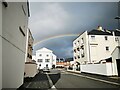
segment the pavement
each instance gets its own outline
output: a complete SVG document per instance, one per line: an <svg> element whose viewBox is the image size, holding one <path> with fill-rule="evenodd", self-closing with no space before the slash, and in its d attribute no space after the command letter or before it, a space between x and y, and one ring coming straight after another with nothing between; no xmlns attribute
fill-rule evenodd
<svg viewBox="0 0 120 90"><path fill-rule="evenodd" d="M68 72L75 73L81 75L94 78L100 79L113 82L118 83L120 84L120 77L114 76L107 76L95 74L87 73L78 71L68 70L66 71Z"/></svg>

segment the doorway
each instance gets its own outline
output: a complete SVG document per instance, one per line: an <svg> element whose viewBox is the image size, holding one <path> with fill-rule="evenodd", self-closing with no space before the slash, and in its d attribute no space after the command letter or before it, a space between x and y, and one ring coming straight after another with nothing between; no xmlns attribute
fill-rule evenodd
<svg viewBox="0 0 120 90"><path fill-rule="evenodd" d="M117 68L118 74L119 78L120 76L120 59L116 59Z"/></svg>

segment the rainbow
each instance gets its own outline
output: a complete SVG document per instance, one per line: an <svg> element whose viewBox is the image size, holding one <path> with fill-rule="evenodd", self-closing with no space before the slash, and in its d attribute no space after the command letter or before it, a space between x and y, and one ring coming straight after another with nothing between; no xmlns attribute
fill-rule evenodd
<svg viewBox="0 0 120 90"><path fill-rule="evenodd" d="M59 35L48 37L42 40L38 41L33 44L33 46L36 46L38 44L48 40L51 39L63 37L70 36L79 36L79 34L61 34L63 35Z"/></svg>

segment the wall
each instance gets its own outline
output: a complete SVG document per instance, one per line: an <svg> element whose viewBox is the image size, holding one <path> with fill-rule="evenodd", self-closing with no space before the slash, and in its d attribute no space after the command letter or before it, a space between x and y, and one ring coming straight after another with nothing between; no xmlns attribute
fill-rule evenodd
<svg viewBox="0 0 120 90"><path fill-rule="evenodd" d="M113 72L116 74L114 75L118 75L118 74L117 68L116 59L120 59L120 48L116 47L113 53L112 52L112 56L113 68Z"/></svg>
<svg viewBox="0 0 120 90"><path fill-rule="evenodd" d="M90 51L90 58L92 62L94 60L96 62L101 60L104 59L111 57L111 54L117 45L119 43L115 42L115 37L114 36L100 35L89 35L89 39ZM90 48L95 47L97 48L95 50L97 51L95 52L96 51L92 52L93 49ZM93 40L92 41L91 36L95 36L95 40ZM106 51L106 46L109 46L109 51ZM108 40L105 40L105 36L109 37L108 38Z"/></svg>
<svg viewBox="0 0 120 90"><path fill-rule="evenodd" d="M53 63L56 67L56 55L52 54L53 56L52 60L53 58Z"/></svg>
<svg viewBox="0 0 120 90"><path fill-rule="evenodd" d="M2 3L0 1L0 90L2 89L2 36L1 38L2 34Z"/></svg>
<svg viewBox="0 0 120 90"><path fill-rule="evenodd" d="M36 61L39 68L39 64L41 64L40 69L42 69L47 66L45 65L48 64L48 67L51 68L52 68L52 53L50 52L40 52L36 53L36 59L37 61ZM45 59L50 59L50 62L45 62ZM44 60L42 62L38 62L38 58L39 59L40 59ZM42 54L42 56L38 56L41 54ZM45 55L50 55L48 57Z"/></svg>
<svg viewBox="0 0 120 90"><path fill-rule="evenodd" d="M112 63L108 63L104 64L92 64L80 65L81 71L81 72L85 72L90 73L103 75L110 76L115 75L112 70Z"/></svg>
<svg viewBox="0 0 120 90"><path fill-rule="evenodd" d="M20 87L23 83L24 74L24 70L25 54L26 31L28 23L27 6L27 4L23 2L8 2L8 7L4 7L4 4L3 7L3 13L2 13L3 18L2 25L3 23L2 38L3 36L2 43L3 47L2 48L3 57L2 61L3 59L2 65L3 63L2 72L2 76L3 74L2 81L2 87L5 88L16 88ZM20 25L22 29L25 35L25 36L23 35L19 29L19 27ZM23 11L22 6L22 4L25 11L25 14Z"/></svg>
<svg viewBox="0 0 120 90"><path fill-rule="evenodd" d="M25 64L25 73L26 71L25 77L34 77L37 73L38 72L37 69L37 65L35 64Z"/></svg>
<svg viewBox="0 0 120 90"><path fill-rule="evenodd" d="M74 61L81 62L79 63L84 63L84 61L87 61L88 63L89 59L89 53L88 42L88 38L87 31L84 32L84 33L80 35L77 39L73 41L73 49L76 49L76 51L79 46L79 49L82 44L81 41L82 37L83 38L84 52L84 57L81 57L81 53L80 51L75 52L77 53L74 52L74 57L76 56L76 58L79 54L80 58L75 59L75 57L74 60ZM79 44L78 42L79 40ZM76 46L75 44L76 42Z"/></svg>

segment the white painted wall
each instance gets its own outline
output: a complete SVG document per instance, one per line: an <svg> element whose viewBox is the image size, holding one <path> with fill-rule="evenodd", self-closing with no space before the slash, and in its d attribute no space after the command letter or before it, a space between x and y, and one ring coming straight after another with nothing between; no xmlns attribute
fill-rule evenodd
<svg viewBox="0 0 120 90"><path fill-rule="evenodd" d="M52 62L56 67L56 57L57 59L56 55L53 54L53 62Z"/></svg>
<svg viewBox="0 0 120 90"><path fill-rule="evenodd" d="M2 36L1 38L2 34L2 3L0 1L0 90L2 89Z"/></svg>
<svg viewBox="0 0 120 90"><path fill-rule="evenodd" d="M35 60L36 62L36 55L32 55L32 60Z"/></svg>
<svg viewBox="0 0 120 90"><path fill-rule="evenodd" d="M87 31L84 32L84 33L79 36L75 41L74 39L73 45L73 49L77 49L79 46L79 49L82 44L81 40L83 37L84 43L83 42L84 46L84 52L85 56L83 57L81 57L81 52L80 54L81 51L76 51L78 52L74 53L74 57L76 56L76 58L79 54L80 58L75 59L75 57L74 60L75 61L80 62L81 63L85 61L87 61L88 63L89 59L89 53L88 42L88 38ZM79 42L78 43L78 41L79 41ZM76 44L75 45L75 43L76 43Z"/></svg>
<svg viewBox="0 0 120 90"><path fill-rule="evenodd" d="M115 75L112 70L112 63L107 63L103 64L92 64L80 65L81 71L81 72L85 72L90 73L103 75L110 76Z"/></svg>
<svg viewBox="0 0 120 90"><path fill-rule="evenodd" d="M114 36L102 35L89 35L89 39L90 53L90 58L92 62L93 60L97 62L97 61L111 57L111 54L117 45L119 43L115 42L115 38L114 40L115 37ZM108 51L106 51L106 45L107 47L108 45L110 50ZM93 40L92 41L91 36L95 36L95 40ZM105 40L105 36L109 37L108 38L108 40ZM93 47L96 47L94 51L93 48ZM99 44L97 45L92 45L94 44Z"/></svg>
<svg viewBox="0 0 120 90"><path fill-rule="evenodd" d="M37 65L35 64L25 64L25 77L33 77L37 74L38 70L37 69Z"/></svg>
<svg viewBox="0 0 120 90"><path fill-rule="evenodd" d="M25 34L26 34L27 27L28 23L28 19L27 10L28 10L25 2L8 2L8 7L5 8L3 4L2 6L3 14L2 16L3 20L2 25L3 25L2 34L3 39L2 40L2 52L3 56L2 61L3 59L2 66L3 64L2 71L2 88L17 88L23 84L24 73L25 59L25 45L26 35L25 38L21 32L20 33L19 26L21 26ZM25 9L26 15L24 13L22 9L22 4L24 8Z"/></svg>
<svg viewBox="0 0 120 90"><path fill-rule="evenodd" d="M51 70L53 63L57 63L56 62L56 57L52 52L51 50L44 48L41 49L36 51L36 57L35 57L37 64L37 68L44 69L42 68L46 67L47 63L48 65L48 66ZM50 62L45 62L45 59L50 59ZM43 61L42 62L38 62L38 59L42 59ZM40 63L41 65L39 68ZM40 56L41 53L42 56ZM53 61L54 58L54 62ZM47 55L48 55L48 56L47 57ZM55 65L56 65L57 64L55 64Z"/></svg>
<svg viewBox="0 0 120 90"><path fill-rule="evenodd" d="M114 75L118 75L118 74L117 68L116 59L120 59L120 49L116 47L113 53L112 52L112 56L113 68L113 72L116 74Z"/></svg>

